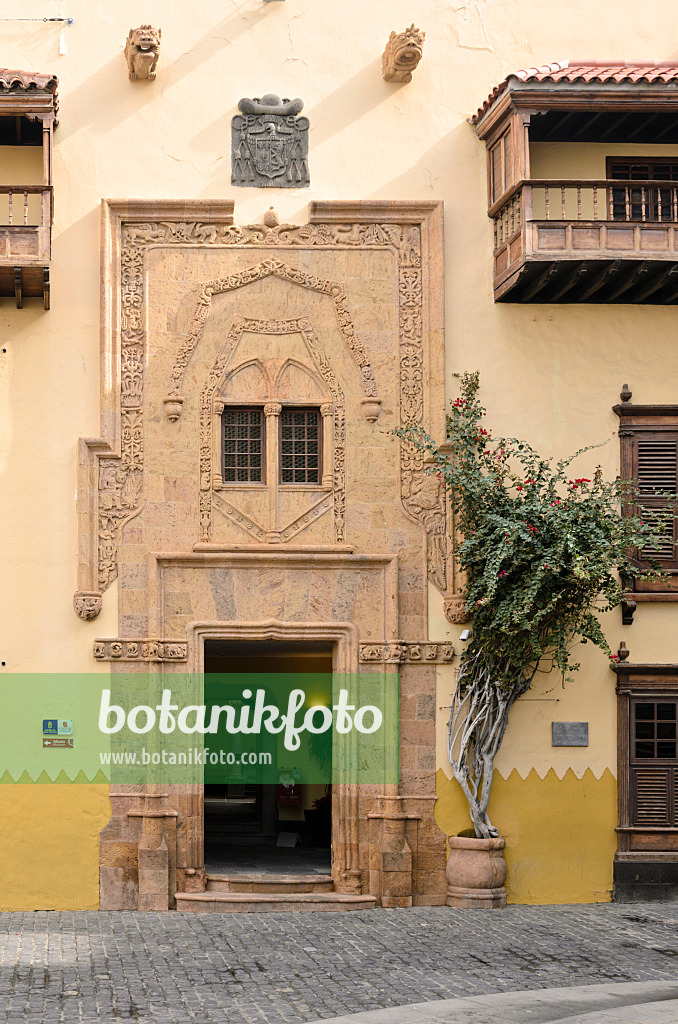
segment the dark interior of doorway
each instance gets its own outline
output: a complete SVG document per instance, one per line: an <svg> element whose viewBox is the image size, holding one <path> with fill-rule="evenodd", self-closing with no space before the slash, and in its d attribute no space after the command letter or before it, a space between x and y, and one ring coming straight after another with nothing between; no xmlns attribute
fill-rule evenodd
<svg viewBox="0 0 678 1024"><path fill-rule="evenodd" d="M291 789L276 784L242 785L205 784L204 815L205 864L208 873L230 874L272 873L279 874L330 874L331 814L331 787L320 784L309 785L303 783ZM259 673L332 673L332 645L312 642L259 641L255 642L206 640L204 672L221 674L254 672ZM294 846L280 845L295 836L300 837Z"/></svg>

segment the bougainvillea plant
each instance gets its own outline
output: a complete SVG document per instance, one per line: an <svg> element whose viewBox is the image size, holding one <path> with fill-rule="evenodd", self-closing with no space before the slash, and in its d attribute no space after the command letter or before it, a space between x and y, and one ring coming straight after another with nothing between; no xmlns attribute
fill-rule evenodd
<svg viewBox="0 0 678 1024"><path fill-rule="evenodd" d="M479 373L460 374L460 397L454 401L448 423L447 442L442 451L423 430L409 428L397 431L403 443L425 453L430 469L446 483L460 540L455 554L466 582L465 594L472 635L462 654L450 713L448 740L450 763L467 799L476 837L485 839L499 835L487 814L495 759L503 739L513 703L528 690L537 672L557 670L565 682L579 667L573 651L577 644L592 643L614 661L598 616L618 605L623 597L622 577L639 572L629 561L631 550L655 547L675 512L676 496L668 496L665 511L644 519L637 513L634 482L605 480L599 466L591 478L574 477L569 466L587 447L560 461L542 457L526 442L511 438L493 438L484 425L486 413L478 398ZM659 563L652 561L643 578L659 577Z"/></svg>

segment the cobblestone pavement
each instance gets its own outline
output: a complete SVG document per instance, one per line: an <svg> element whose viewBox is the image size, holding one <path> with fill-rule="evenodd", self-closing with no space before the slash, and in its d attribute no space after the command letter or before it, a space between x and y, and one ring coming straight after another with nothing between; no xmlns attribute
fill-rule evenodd
<svg viewBox="0 0 678 1024"><path fill-rule="evenodd" d="M299 1022L416 1002L514 990L676 978L678 962L678 904L516 907L490 912L424 908L333 913L204 914L108 912L0 913L0 1020L19 1024L140 1021L156 1024L247 1024Z"/></svg>

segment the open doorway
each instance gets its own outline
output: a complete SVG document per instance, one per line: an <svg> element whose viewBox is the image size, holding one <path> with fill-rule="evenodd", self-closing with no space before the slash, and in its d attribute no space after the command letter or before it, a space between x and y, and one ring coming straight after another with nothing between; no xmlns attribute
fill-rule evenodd
<svg viewBox="0 0 678 1024"><path fill-rule="evenodd" d="M331 860L331 786L290 777L282 771L277 782L257 784L248 780L245 773L241 780L220 784L206 782L204 789L205 866L208 873L223 875L266 873L276 874L329 875ZM332 645L325 643L306 642L205 640L204 674L219 676L219 701L232 702L236 693L242 694L242 673L313 675L332 673Z"/></svg>

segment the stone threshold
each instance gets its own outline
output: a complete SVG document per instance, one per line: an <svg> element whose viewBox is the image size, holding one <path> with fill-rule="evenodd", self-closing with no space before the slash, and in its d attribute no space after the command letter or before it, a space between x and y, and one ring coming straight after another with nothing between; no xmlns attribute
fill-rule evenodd
<svg viewBox="0 0 678 1024"><path fill-rule="evenodd" d="M303 874L243 873L221 874L207 872L207 893L242 893L283 894L332 892L334 888L333 876L326 874Z"/></svg>
<svg viewBox="0 0 678 1024"><path fill-rule="evenodd" d="M184 912L250 913L273 912L335 911L367 910L376 908L376 897L371 895L353 895L330 892L324 893L220 893L207 892L203 893L175 893L177 911Z"/></svg>

